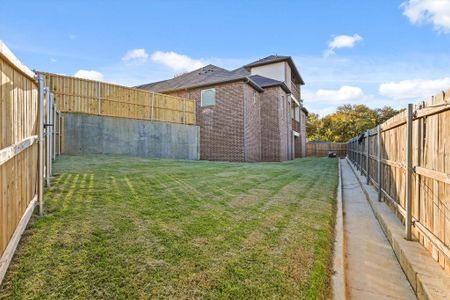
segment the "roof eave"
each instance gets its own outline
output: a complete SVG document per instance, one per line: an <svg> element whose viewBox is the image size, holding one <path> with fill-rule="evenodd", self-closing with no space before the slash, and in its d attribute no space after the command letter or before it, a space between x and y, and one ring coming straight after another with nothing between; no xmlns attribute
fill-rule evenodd
<svg viewBox="0 0 450 300"><path fill-rule="evenodd" d="M246 81L256 89L261 92L264 90L258 85L250 79L247 77L239 77L237 78L230 79L200 84L189 86L182 87L174 89L157 91L160 93L168 93L186 90L204 87L214 85L220 84L229 83L240 81Z"/></svg>
<svg viewBox="0 0 450 300"><path fill-rule="evenodd" d="M276 82L278 83L274 83L268 84L263 86L263 90L265 88L277 87L278 86L282 88L286 93L290 94L292 93L291 91L284 82Z"/></svg>
<svg viewBox="0 0 450 300"><path fill-rule="evenodd" d="M309 115L309 111L303 106L302 105L301 110L307 115Z"/></svg>

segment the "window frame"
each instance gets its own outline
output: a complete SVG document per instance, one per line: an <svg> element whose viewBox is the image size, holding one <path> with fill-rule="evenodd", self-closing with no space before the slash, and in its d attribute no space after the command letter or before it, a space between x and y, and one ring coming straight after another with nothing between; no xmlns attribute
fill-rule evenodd
<svg viewBox="0 0 450 300"><path fill-rule="evenodd" d="M207 89L201 90L201 107L206 107L215 106L216 102L216 89L214 88L211 88ZM206 91L213 91L214 93L214 102L215 103L211 104L204 105L203 102L204 101L203 96L204 92L208 92Z"/></svg>

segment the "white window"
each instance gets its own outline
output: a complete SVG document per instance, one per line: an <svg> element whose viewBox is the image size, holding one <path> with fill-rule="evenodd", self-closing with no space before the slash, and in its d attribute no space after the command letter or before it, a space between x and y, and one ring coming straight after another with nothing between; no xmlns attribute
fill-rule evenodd
<svg viewBox="0 0 450 300"><path fill-rule="evenodd" d="M215 88L211 88L213 89L202 90L201 93L201 105L202 107L206 106L210 106L215 105L215 95L216 93Z"/></svg>

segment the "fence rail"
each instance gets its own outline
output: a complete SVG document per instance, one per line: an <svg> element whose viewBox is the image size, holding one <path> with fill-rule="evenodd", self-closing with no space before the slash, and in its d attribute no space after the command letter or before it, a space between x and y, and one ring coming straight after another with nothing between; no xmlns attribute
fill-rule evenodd
<svg viewBox="0 0 450 300"><path fill-rule="evenodd" d="M345 157L347 152L347 144L345 143L323 142L307 142L306 145L306 150L307 156L315 156L324 157L328 156L329 152L334 152L340 157Z"/></svg>
<svg viewBox="0 0 450 300"><path fill-rule="evenodd" d="M188 99L112 84L73 77L41 72L46 78L46 83L55 97L55 103L62 112L78 112L90 114L147 120L169 122L184 124L195 124L195 101Z"/></svg>
<svg viewBox="0 0 450 300"><path fill-rule="evenodd" d="M348 157L361 173L365 175L368 183L373 184L378 190L378 197L380 201L384 201L395 209L399 217L405 224L405 234L406 238L416 237L421 244L431 252L432 256L446 271L450 273L450 96L450 88L447 93L443 92L417 105L410 104L406 110L377 127L366 132L348 142Z"/></svg>
<svg viewBox="0 0 450 300"><path fill-rule="evenodd" d="M52 96L48 89L44 89L44 80L36 80L35 74L20 62L6 46L0 40L0 182L0 284L3 279L19 241L35 207L39 202L41 213L43 206L43 182L45 177L48 185L50 184L51 168L51 162L60 151L61 125L62 116L52 101Z"/></svg>

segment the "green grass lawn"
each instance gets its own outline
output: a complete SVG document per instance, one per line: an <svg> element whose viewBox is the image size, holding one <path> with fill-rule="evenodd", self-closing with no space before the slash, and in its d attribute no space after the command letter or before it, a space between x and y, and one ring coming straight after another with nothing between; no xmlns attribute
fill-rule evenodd
<svg viewBox="0 0 450 300"><path fill-rule="evenodd" d="M45 194L47 212L44 217L34 217L24 235L0 291L0 298L79 298L241 298L329 298L329 292L337 179L337 159L310 158L281 163L235 163L159 160L118 156L99 155L95 156L64 156L55 163L53 185Z"/></svg>

